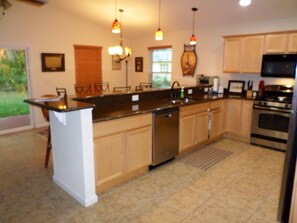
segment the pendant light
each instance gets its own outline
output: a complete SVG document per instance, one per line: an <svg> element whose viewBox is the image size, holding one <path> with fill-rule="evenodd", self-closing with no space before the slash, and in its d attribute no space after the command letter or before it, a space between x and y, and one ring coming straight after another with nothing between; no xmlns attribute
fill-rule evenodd
<svg viewBox="0 0 297 223"><path fill-rule="evenodd" d="M131 56L132 52L131 48L125 47L123 45L123 26L120 35L120 45L115 46L111 47L110 46L108 50L110 55L115 56L116 56L119 62L123 61L123 60L127 59ZM119 10L121 14L121 22L123 25L122 14L124 11L123 9L119 9Z"/></svg>
<svg viewBox="0 0 297 223"><path fill-rule="evenodd" d="M113 23L112 24L112 33L120 33L121 31L121 29L119 21L117 19L117 0L115 0L115 19Z"/></svg>
<svg viewBox="0 0 297 223"><path fill-rule="evenodd" d="M161 0L159 0L159 26L156 32L155 33L155 40L163 40L163 33L161 29L160 28L160 21L161 7Z"/></svg>
<svg viewBox="0 0 297 223"><path fill-rule="evenodd" d="M192 32L192 36L190 38L190 45L196 45L197 39L196 41L196 36L194 34L195 20L195 12L199 9L195 8L192 8L193 14L193 23Z"/></svg>

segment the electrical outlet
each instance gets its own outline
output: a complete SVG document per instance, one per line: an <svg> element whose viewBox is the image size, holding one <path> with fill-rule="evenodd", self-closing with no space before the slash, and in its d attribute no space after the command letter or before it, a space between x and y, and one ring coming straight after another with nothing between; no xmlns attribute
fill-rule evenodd
<svg viewBox="0 0 297 223"><path fill-rule="evenodd" d="M192 89L188 89L188 94L192 94L192 92L193 94Z"/></svg>
<svg viewBox="0 0 297 223"><path fill-rule="evenodd" d="M139 101L139 95L132 95L132 101Z"/></svg>

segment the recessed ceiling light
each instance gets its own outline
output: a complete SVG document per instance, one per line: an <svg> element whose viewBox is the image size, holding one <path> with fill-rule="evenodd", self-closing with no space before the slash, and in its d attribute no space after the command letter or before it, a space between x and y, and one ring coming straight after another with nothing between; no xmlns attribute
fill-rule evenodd
<svg viewBox="0 0 297 223"><path fill-rule="evenodd" d="M251 4L251 0L240 0L239 3L241 6L249 6Z"/></svg>

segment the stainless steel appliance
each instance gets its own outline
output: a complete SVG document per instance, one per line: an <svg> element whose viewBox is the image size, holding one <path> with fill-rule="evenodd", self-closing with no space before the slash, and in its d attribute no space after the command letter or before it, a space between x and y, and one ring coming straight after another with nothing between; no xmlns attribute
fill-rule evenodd
<svg viewBox="0 0 297 223"><path fill-rule="evenodd" d="M173 108L159 111L153 113L153 145L152 162L152 166L156 166L162 163L174 158L178 155L179 139L179 108Z"/></svg>
<svg viewBox="0 0 297 223"><path fill-rule="evenodd" d="M296 73L297 58L297 54L265 54L262 59L261 76L265 77L269 77L290 78L294 78Z"/></svg>
<svg viewBox="0 0 297 223"><path fill-rule="evenodd" d="M291 111L292 95L293 89L280 85L268 85L264 87L263 96L254 100L253 109L252 119L251 136L251 143L268 147L281 150L286 150L288 135L290 116Z"/></svg>

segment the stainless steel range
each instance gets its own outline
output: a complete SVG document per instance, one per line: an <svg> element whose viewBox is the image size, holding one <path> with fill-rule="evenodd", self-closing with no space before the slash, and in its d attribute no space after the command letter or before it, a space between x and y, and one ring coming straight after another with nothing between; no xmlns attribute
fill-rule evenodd
<svg viewBox="0 0 297 223"><path fill-rule="evenodd" d="M263 96L254 100L253 109L252 119L251 136L251 143L264 146L275 149L282 150L286 150L288 135L289 123L291 111L292 102L293 88L280 85L267 85L264 89Z"/></svg>

